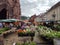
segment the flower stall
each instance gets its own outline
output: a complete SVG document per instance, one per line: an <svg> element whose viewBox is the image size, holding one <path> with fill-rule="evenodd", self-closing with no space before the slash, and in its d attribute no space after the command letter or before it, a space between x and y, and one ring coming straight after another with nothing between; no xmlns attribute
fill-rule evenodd
<svg viewBox="0 0 60 45"><path fill-rule="evenodd" d="M44 26L39 26L38 29L39 27L39 31L38 31L40 35L43 39L48 40L50 42L54 42L55 41L55 43L57 39L59 39L60 39L60 31L55 31L51 29ZM54 40L54 39L55 39L56 40ZM58 41L59 41L59 40L58 40Z"/></svg>
<svg viewBox="0 0 60 45"><path fill-rule="evenodd" d="M38 45L34 42L26 42L22 44L18 43L15 44L17 45Z"/></svg>
<svg viewBox="0 0 60 45"><path fill-rule="evenodd" d="M2 34L4 32L9 30L10 28L5 27L5 28L0 29L0 34Z"/></svg>
<svg viewBox="0 0 60 45"><path fill-rule="evenodd" d="M25 30L17 30L18 36L34 36L35 34L35 32L31 30L27 29Z"/></svg>

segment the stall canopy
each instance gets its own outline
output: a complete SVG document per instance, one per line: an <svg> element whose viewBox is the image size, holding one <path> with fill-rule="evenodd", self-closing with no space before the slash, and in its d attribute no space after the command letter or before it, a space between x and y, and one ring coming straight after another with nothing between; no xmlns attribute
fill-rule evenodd
<svg viewBox="0 0 60 45"><path fill-rule="evenodd" d="M0 22L14 22L19 21L21 20L15 19L3 19L5 20L0 20Z"/></svg>
<svg viewBox="0 0 60 45"><path fill-rule="evenodd" d="M47 21L39 21L42 22L57 22L53 20L49 20Z"/></svg>

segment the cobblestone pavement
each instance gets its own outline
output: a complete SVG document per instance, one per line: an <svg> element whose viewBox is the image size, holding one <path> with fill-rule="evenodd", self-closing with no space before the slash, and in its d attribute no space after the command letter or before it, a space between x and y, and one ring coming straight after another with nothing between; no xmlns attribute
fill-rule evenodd
<svg viewBox="0 0 60 45"><path fill-rule="evenodd" d="M16 33L14 33L8 36L4 39L4 45L11 45L18 40L18 37Z"/></svg>
<svg viewBox="0 0 60 45"><path fill-rule="evenodd" d="M33 41L37 43L37 45L50 45L52 44L48 44L46 41L42 40L41 36L40 38L38 32L36 30L35 36Z"/></svg>
<svg viewBox="0 0 60 45"><path fill-rule="evenodd" d="M39 39L39 35L37 31L35 34L34 40L33 41L37 43L43 43L44 42L40 37Z"/></svg>
<svg viewBox="0 0 60 45"><path fill-rule="evenodd" d="M17 33L14 33L8 36L4 39L4 45L13 45L14 42L23 43L25 42L23 41L30 41L31 37L18 37Z"/></svg>
<svg viewBox="0 0 60 45"><path fill-rule="evenodd" d="M14 42L18 42L18 43L24 43L24 40L26 42L31 40L31 37L18 37L18 34L16 32L8 36L4 39L4 45L13 45ZM39 34L38 34L38 32L35 33L34 40L33 41L37 43L37 45L48 45L48 44L44 44L44 43L47 43L44 41L42 39L38 37ZM43 43L43 44L42 44Z"/></svg>

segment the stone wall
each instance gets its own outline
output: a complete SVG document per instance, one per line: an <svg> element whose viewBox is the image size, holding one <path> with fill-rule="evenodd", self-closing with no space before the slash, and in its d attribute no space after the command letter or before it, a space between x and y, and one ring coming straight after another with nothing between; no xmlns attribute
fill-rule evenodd
<svg viewBox="0 0 60 45"><path fill-rule="evenodd" d="M48 10L50 11L47 11L46 15L45 13L46 19L47 20L60 20L60 2L59 2L53 6Z"/></svg>
<svg viewBox="0 0 60 45"><path fill-rule="evenodd" d="M11 18L20 19L21 11L20 7L20 3L19 0L0 0L0 11L5 8L7 10L6 17L7 18Z"/></svg>
<svg viewBox="0 0 60 45"><path fill-rule="evenodd" d="M46 15L46 19L49 20L60 20L60 6L52 10L46 14L44 15ZM55 18L52 16L55 15Z"/></svg>

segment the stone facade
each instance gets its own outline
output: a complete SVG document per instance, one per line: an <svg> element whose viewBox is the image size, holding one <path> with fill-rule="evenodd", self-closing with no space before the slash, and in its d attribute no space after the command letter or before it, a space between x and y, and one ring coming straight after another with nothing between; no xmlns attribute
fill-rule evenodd
<svg viewBox="0 0 60 45"><path fill-rule="evenodd" d="M60 20L60 2L59 2L56 4L48 10L45 14L46 20Z"/></svg>
<svg viewBox="0 0 60 45"><path fill-rule="evenodd" d="M20 19L21 11L20 7L20 3L19 0L0 0L0 19L10 19L15 18L16 19Z"/></svg>
<svg viewBox="0 0 60 45"><path fill-rule="evenodd" d="M39 14L35 19L36 23L37 22L45 21L46 20L45 13L41 13L43 14Z"/></svg>
<svg viewBox="0 0 60 45"><path fill-rule="evenodd" d="M34 14L34 15L30 17L29 22L34 22L35 18L36 18L36 14Z"/></svg>

